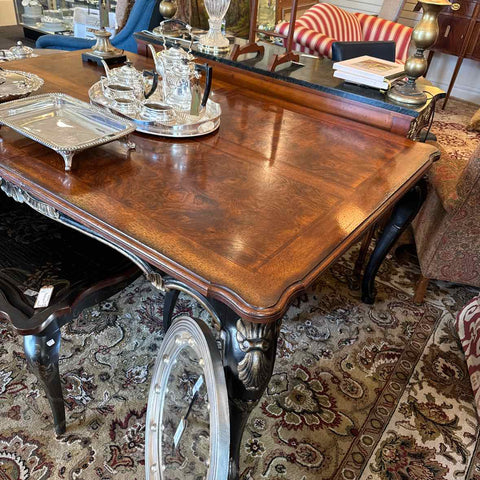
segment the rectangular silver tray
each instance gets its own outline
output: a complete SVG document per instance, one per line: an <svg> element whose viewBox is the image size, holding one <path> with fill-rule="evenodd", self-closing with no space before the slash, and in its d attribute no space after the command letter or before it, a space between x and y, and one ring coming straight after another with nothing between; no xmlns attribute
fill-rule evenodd
<svg viewBox="0 0 480 480"><path fill-rule="evenodd" d="M70 96L59 93L50 93L16 100L0 104L0 125L5 125L33 140L54 150L64 158L65 164L65 170L69 171L72 166L72 158L76 152L113 141L124 137L135 130L135 123ZM127 142L128 148L134 148L133 144Z"/></svg>

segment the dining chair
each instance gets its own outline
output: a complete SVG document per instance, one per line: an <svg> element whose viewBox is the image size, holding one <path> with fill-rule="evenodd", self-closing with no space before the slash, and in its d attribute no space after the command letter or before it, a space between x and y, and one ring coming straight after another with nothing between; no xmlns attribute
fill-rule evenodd
<svg viewBox="0 0 480 480"><path fill-rule="evenodd" d="M429 175L428 190L425 202L412 224L421 273L414 297L416 303L422 303L430 279L434 279L480 287L480 211L478 207L480 203L480 143L469 159L457 158L449 154L438 144L441 154L440 160L434 163Z"/></svg>
<svg viewBox="0 0 480 480"><path fill-rule="evenodd" d="M51 408L56 433L60 435L66 431L65 408L59 364L62 326L76 318L83 310L108 298L122 289L140 275L140 270L122 254L91 237L91 232L81 233L35 211L37 207L58 220L58 215L27 194L10 187L2 181L2 189L21 201L27 202L30 206L14 201L3 194L0 198L0 242L2 246L0 253L0 321L6 321L15 332L22 336L26 363L44 389ZM52 288L51 297L46 293Z"/></svg>

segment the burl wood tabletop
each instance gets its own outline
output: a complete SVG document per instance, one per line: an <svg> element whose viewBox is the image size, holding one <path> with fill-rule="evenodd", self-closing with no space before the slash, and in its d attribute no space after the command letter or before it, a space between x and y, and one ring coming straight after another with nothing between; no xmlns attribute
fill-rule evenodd
<svg viewBox="0 0 480 480"><path fill-rule="evenodd" d="M205 295L222 300L245 318L255 321L272 321L283 314L293 296L308 285L347 248L428 169L436 149L375 128L257 94L253 91L214 80L212 99L222 105L221 129L207 136L188 139L170 139L139 134L131 135L137 149L130 153L118 142L76 154L72 172L64 172L62 157L3 126L0 131L0 176L17 185L120 246L188 284ZM36 73L46 81L41 92L64 92L88 102L87 89L100 78L102 70L90 64L82 63L79 51L12 62L6 67ZM136 68L153 68L153 61L132 55Z"/></svg>

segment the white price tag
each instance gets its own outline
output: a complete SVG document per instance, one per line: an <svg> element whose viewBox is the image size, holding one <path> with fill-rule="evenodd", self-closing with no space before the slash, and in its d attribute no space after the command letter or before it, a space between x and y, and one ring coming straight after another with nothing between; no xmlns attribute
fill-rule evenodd
<svg viewBox="0 0 480 480"><path fill-rule="evenodd" d="M38 293L38 295L35 303L34 308L41 308L48 307L54 288L54 286L50 285L46 286L43 286Z"/></svg>
<svg viewBox="0 0 480 480"><path fill-rule="evenodd" d="M28 296L37 296L38 294L38 292L34 290L30 289L28 289L24 291L24 294Z"/></svg>
<svg viewBox="0 0 480 480"><path fill-rule="evenodd" d="M192 390L192 397L199 391L202 386L204 382L204 379L202 374L197 380Z"/></svg>
<svg viewBox="0 0 480 480"><path fill-rule="evenodd" d="M186 425L186 421L185 418L182 418L177 428L173 438L174 448L176 449L182 435L184 431Z"/></svg>

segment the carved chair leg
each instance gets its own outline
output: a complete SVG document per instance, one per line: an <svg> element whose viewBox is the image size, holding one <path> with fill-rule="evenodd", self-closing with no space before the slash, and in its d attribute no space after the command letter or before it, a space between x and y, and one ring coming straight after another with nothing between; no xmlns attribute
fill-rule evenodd
<svg viewBox="0 0 480 480"><path fill-rule="evenodd" d="M360 248L354 267L352 275L352 280L350 288L357 291L360 287L360 282L361 274L370 245L376 228L376 224L372 225L364 235L362 239Z"/></svg>
<svg viewBox="0 0 480 480"><path fill-rule="evenodd" d="M180 293L180 290L171 289L166 291L164 299L163 318L163 329L165 333L166 333L172 322L173 313Z"/></svg>
<svg viewBox="0 0 480 480"><path fill-rule="evenodd" d="M58 365L61 336L60 330L57 326L48 328L40 334L36 335L28 335L24 336L24 350L29 368L34 373L45 390L53 415L55 430L58 435L65 433L66 426L64 400L62 390Z"/></svg>
<svg viewBox="0 0 480 480"><path fill-rule="evenodd" d="M419 305L423 303L426 292L430 279L426 277L422 274L420 274L420 277L417 283L414 295L413 300L414 303Z"/></svg>
<svg viewBox="0 0 480 480"><path fill-rule="evenodd" d="M251 412L262 396L269 382L273 372L280 321L268 324L257 324L242 319L225 305L215 300L210 300L220 318L225 334L224 365L229 398L230 422L230 470L228 480L239 480L239 458L241 450L243 432Z"/></svg>
<svg viewBox="0 0 480 480"><path fill-rule="evenodd" d="M415 217L423 203L425 199L427 190L426 180L423 178L403 196L394 207L392 214L385 227L382 234L379 239L366 267L362 283L362 302L369 304L373 304L375 299L374 287L375 277L381 264L392 247L406 228Z"/></svg>

